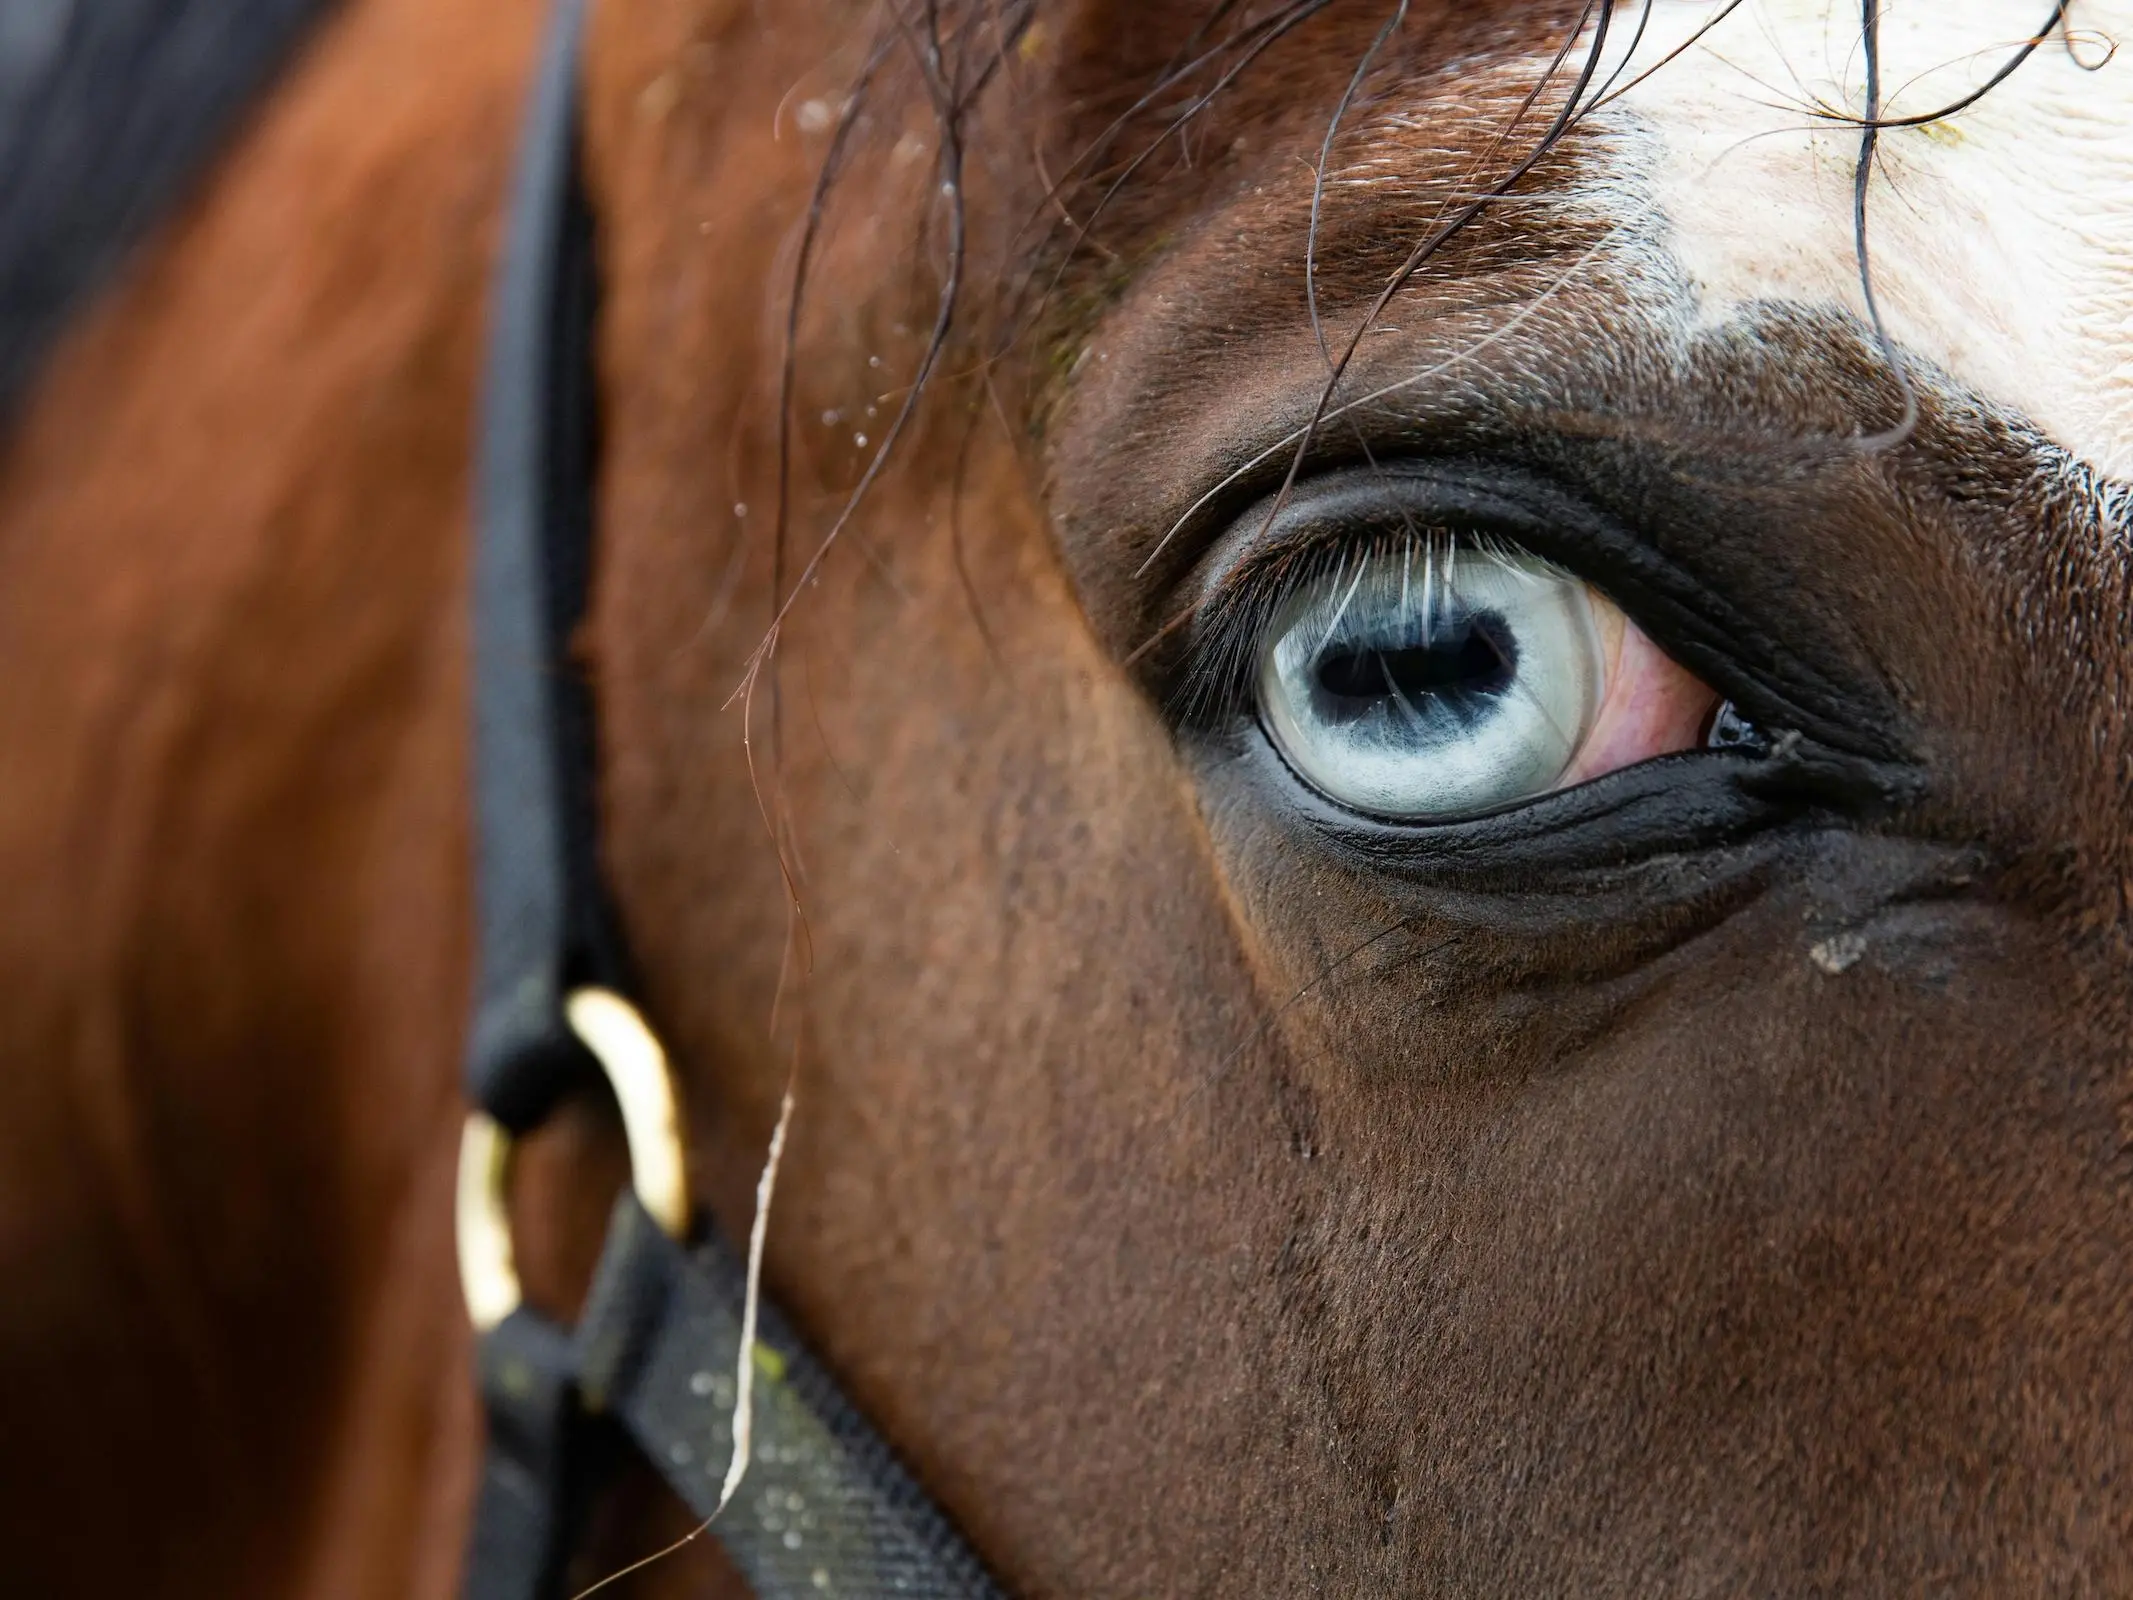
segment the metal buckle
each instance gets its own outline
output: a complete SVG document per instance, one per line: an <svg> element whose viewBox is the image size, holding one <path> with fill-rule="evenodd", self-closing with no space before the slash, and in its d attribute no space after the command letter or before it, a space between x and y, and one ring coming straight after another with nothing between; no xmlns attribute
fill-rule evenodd
<svg viewBox="0 0 2133 1600"><path fill-rule="evenodd" d="M631 1162L632 1186L648 1214L674 1239L686 1236L690 1209L677 1102L665 1052L636 1008L613 991L589 986L573 991L565 1000L566 1021L603 1069L620 1108ZM508 1195L514 1137L485 1112L471 1112L463 1129L457 1178L455 1213L459 1271L469 1318L478 1334L492 1330L523 1303L508 1214Z"/></svg>

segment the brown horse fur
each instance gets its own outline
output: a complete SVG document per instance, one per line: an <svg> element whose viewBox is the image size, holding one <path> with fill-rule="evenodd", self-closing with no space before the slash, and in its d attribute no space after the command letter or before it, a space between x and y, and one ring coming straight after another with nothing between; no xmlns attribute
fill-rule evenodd
<svg viewBox="0 0 2133 1600"><path fill-rule="evenodd" d="M2022 419L1929 387L1915 438L1880 458L1830 446L1893 393L1856 331L1788 316L1671 366L1618 281L1568 293L1474 375L1365 417L1387 453L1457 445L1637 506L1754 626L1772 725L1828 727L1778 826L1717 825L1679 762L1593 785L1619 821L1473 831L1451 852L1361 836L1176 694L1165 625L1205 575L1209 530L1155 547L1205 485L1310 414L1323 373L1298 289L1318 140L1384 10L1341 3L1285 39L1093 215L1103 186L1175 109L1125 118L1092 178L1067 170L1182 48L1204 4L1046 8L965 125L970 298L912 432L778 632L775 666L736 698L780 594L833 522L922 358L948 233L911 34L878 75L812 271L796 356L789 546L772 549L784 297L812 182L880 19L861 9L640 0L605 6L591 47L588 135L603 254L605 438L596 616L607 862L655 1016L682 1064L698 1193L737 1230L793 1053L802 1107L771 1230L770 1287L1016 1592L1030 1595L2120 1593L2133 1589L2133 1175L2127 1151L2129 684L2126 548L2035 462ZM9 891L0 1195L11 1593L444 1596L454 1588L477 1430L449 1246L457 1039L467 975L463 504L482 297L536 16L526 0L355 0L198 199L64 349L0 459L0 844ZM1379 72L1338 157L1394 149L1416 178L1398 219L1335 197L1322 226L1330 326L1347 330L1426 220L1520 154L1492 142L1576 8L1421 3ZM1579 227L1512 204L1464 233L1360 359L1376 375L1419 367L1534 296ZM566 1306L619 1168L614 1130L590 1108L562 1127L520 1183L535 1293ZM620 1490L583 1564L591 1577L680 1525L644 1483ZM699 1544L630 1592L727 1593L733 1580ZM1573 134L1520 194L1569 184L1586 152Z"/></svg>

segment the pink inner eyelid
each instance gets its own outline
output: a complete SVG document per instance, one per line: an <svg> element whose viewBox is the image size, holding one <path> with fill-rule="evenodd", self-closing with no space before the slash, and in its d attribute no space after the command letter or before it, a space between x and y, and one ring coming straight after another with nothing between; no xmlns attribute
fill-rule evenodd
<svg viewBox="0 0 2133 1600"><path fill-rule="evenodd" d="M1661 755L1700 747L1721 697L1669 657L1611 603L1594 594L1595 619L1601 628L1604 671L1602 698L1591 729L1557 786L1567 788Z"/></svg>

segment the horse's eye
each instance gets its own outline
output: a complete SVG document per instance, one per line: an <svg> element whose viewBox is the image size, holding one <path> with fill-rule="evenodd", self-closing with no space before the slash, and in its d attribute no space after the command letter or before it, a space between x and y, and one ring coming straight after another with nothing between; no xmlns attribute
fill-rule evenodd
<svg viewBox="0 0 2133 1600"><path fill-rule="evenodd" d="M1718 696L1656 650L1618 609L1571 573L1521 551L1439 540L1402 541L1362 552L1303 584L1276 614L1263 639L1257 679L1262 719L1275 745L1299 776L1337 803L1372 815L1405 820L1447 820L1504 806L1648 757L1701 744Z"/></svg>

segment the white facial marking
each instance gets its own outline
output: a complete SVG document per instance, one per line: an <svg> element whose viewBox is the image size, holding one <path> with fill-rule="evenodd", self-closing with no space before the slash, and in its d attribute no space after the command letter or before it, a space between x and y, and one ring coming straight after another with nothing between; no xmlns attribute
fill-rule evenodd
<svg viewBox="0 0 2133 1600"><path fill-rule="evenodd" d="M1977 105L1936 126L1884 131L1867 210L1876 295L1891 337L1988 400L2018 410L2091 468L2115 477L2133 475L2133 0L2078 0L2070 9L2077 51L2092 65L2114 41L2125 47L2097 71L2083 70L2057 35ZM1782 301L1865 313L1854 257L1852 198L1859 129L1809 114L1818 105L1856 118L1865 108L1859 0L1747 0L1703 39L1597 115L1621 156L1619 169L1599 179L1599 200L1623 220L1656 207L1662 225L1642 230L1694 292L1699 325L1721 324L1750 301ZM2046 0L1885 0L1880 32L1884 119L1934 111L1979 87L2046 18ZM1621 82L1658 62L1721 9L1716 0L1655 0L1650 25ZM1643 0L1620 0L1601 81L1626 52Z"/></svg>

